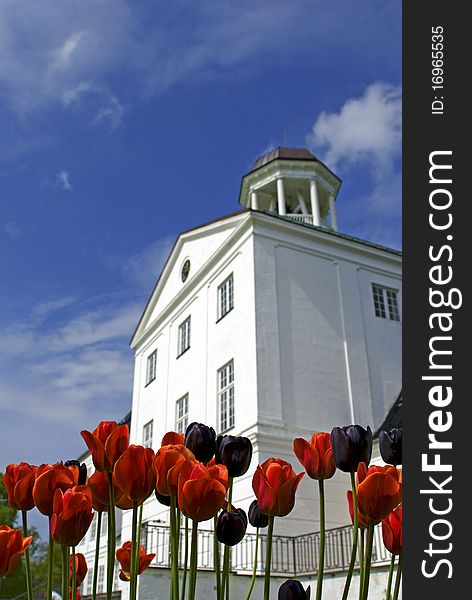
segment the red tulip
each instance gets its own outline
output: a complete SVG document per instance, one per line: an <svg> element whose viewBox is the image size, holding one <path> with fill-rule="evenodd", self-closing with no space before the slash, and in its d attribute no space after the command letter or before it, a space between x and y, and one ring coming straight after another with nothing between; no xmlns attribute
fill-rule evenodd
<svg viewBox="0 0 472 600"><path fill-rule="evenodd" d="M270 458L261 465L258 465L252 481L252 486L257 499L261 512L269 516L278 516L282 517L287 515L292 511L295 501L295 494L300 481L304 477L304 472L296 475L291 465L282 459Z"/></svg>
<svg viewBox="0 0 472 600"><path fill-rule="evenodd" d="M153 468L154 451L150 448L146 448L138 445L130 445L123 453L115 464L113 476L118 486L125 496L135 503L140 504L152 494L155 484L155 474Z"/></svg>
<svg viewBox="0 0 472 600"><path fill-rule="evenodd" d="M382 521L382 533L384 545L392 554L399 555L402 551L402 506L400 505L385 518Z"/></svg>
<svg viewBox="0 0 472 600"><path fill-rule="evenodd" d="M347 493L348 506L351 519L352 523L354 522L353 498L352 492L350 489ZM363 529L367 529L369 524L369 520L358 510L358 524L359 528Z"/></svg>
<svg viewBox="0 0 472 600"><path fill-rule="evenodd" d="M72 470L61 463L43 464L37 468L36 477L32 493L35 505L41 513L50 517L53 513L53 501L56 490L59 489L64 492L76 485L76 471Z"/></svg>
<svg viewBox="0 0 472 600"><path fill-rule="evenodd" d="M185 440L185 435L172 431L168 431L163 437L161 442L161 446L172 445L184 444Z"/></svg>
<svg viewBox="0 0 472 600"><path fill-rule="evenodd" d="M206 467L211 477L220 482L225 488L227 490L229 486L229 475L228 470L226 466L222 464L212 464L214 465L207 464Z"/></svg>
<svg viewBox="0 0 472 600"><path fill-rule="evenodd" d="M88 569L85 557L82 553L75 553L76 573L76 587L80 586L85 579ZM71 554L70 559L70 581L72 581L73 558Z"/></svg>
<svg viewBox="0 0 472 600"><path fill-rule="evenodd" d="M59 489L56 490L54 497L53 513L50 524L50 530L52 538L58 543L64 546L75 546L81 541L88 529L93 519L92 502L92 497L88 486L75 486L64 493Z"/></svg>
<svg viewBox="0 0 472 600"><path fill-rule="evenodd" d="M100 471L95 471L93 475L88 479L87 484L89 486L92 496L92 504L95 511L100 512L108 511L109 507L109 499L108 474ZM113 477L113 482L115 506L123 510L127 510L133 508L133 503L130 499L126 497L118 486L114 478Z"/></svg>
<svg viewBox="0 0 472 600"><path fill-rule="evenodd" d="M108 474L97 470L87 479L87 484L91 492L93 509L97 512L106 512L109 508L109 491Z"/></svg>
<svg viewBox="0 0 472 600"><path fill-rule="evenodd" d="M131 558L132 542L128 541L123 544L116 552L116 557L120 564L121 568L119 576L122 581L130 581L131 577ZM138 575L143 573L149 566L156 554L146 554L144 547L141 544L139 548L138 571Z"/></svg>
<svg viewBox="0 0 472 600"><path fill-rule="evenodd" d="M11 575L19 564L20 558L32 541L32 536L24 538L19 530L10 528L6 525L0 525L0 577Z"/></svg>
<svg viewBox="0 0 472 600"><path fill-rule="evenodd" d="M398 506L401 501L401 495L402 489L400 473L396 467L388 465L386 466L371 466L368 470L365 463L360 463L357 472L357 497L359 510L366 518L375 523L379 523L383 519Z"/></svg>
<svg viewBox="0 0 472 600"><path fill-rule="evenodd" d="M75 600L81 600L81 596L79 590L76 590L76 596ZM69 588L69 600L72 600L72 588Z"/></svg>
<svg viewBox="0 0 472 600"><path fill-rule="evenodd" d="M34 506L34 501L32 493L36 475L37 467L24 462L17 464L10 464L6 467L6 471L3 479L8 495L8 502L10 506L18 510L25 511L31 510Z"/></svg>
<svg viewBox="0 0 472 600"><path fill-rule="evenodd" d="M218 511L225 506L227 487L221 482L222 474L221 469L207 468L202 463L192 460L186 460L181 467L178 482L178 505L184 515L198 522L207 520L215 516Z"/></svg>
<svg viewBox="0 0 472 600"><path fill-rule="evenodd" d="M294 452L310 478L318 480L323 480L331 478L334 474L336 470L336 465L333 457L329 433L322 432L314 434L309 442L301 438L294 439Z"/></svg>
<svg viewBox="0 0 472 600"><path fill-rule="evenodd" d="M156 476L156 489L158 493L164 496L172 496L176 497L178 493L178 480L181 469L186 460L194 460L194 456L192 452L182 444L172 444L161 447L157 452L155 456L153 466Z"/></svg>
<svg viewBox="0 0 472 600"><path fill-rule="evenodd" d="M81 434L91 454L94 465L97 470L111 473L115 464L121 455L129 445L129 432L128 425L119 425L114 421L102 421L92 433L84 429Z"/></svg>

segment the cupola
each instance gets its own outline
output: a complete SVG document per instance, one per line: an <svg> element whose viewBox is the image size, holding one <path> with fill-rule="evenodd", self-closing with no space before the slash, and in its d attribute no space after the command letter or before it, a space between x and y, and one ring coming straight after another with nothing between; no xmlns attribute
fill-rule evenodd
<svg viewBox="0 0 472 600"><path fill-rule="evenodd" d="M239 201L242 205L252 209L275 214L302 223L338 230L335 205L335 201L342 181L308 150L304 148L277 147L257 158L250 171L242 179Z"/></svg>

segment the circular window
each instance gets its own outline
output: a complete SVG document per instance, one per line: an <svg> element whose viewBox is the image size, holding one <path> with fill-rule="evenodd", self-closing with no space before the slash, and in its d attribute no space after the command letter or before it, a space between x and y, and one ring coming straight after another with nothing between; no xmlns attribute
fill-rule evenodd
<svg viewBox="0 0 472 600"><path fill-rule="evenodd" d="M184 283L187 279L190 271L190 261L188 258L184 263L182 267L181 274L181 278Z"/></svg>

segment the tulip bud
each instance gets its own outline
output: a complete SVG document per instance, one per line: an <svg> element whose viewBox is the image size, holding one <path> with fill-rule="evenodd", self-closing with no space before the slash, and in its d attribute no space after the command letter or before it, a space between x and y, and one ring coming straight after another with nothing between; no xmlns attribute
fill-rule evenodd
<svg viewBox="0 0 472 600"><path fill-rule="evenodd" d="M69 460L64 463L64 467L77 467L78 471L78 481L77 485L85 485L87 480L87 467L85 463L81 463L77 460Z"/></svg>
<svg viewBox="0 0 472 600"><path fill-rule="evenodd" d="M310 600L311 589L309 585L305 592L301 583L297 580L288 580L280 586L278 593L278 600Z"/></svg>
<svg viewBox="0 0 472 600"><path fill-rule="evenodd" d="M338 468L345 472L356 472L360 462L369 463L371 458L372 448L372 433L370 427L364 428L358 425L350 425L343 427L334 427L331 433L330 437L334 460Z"/></svg>
<svg viewBox="0 0 472 600"><path fill-rule="evenodd" d="M227 467L229 477L236 477L244 475L249 468L252 456L252 444L248 438L239 436L226 435L217 437L216 444L216 450L215 459L217 464L222 464Z"/></svg>
<svg viewBox="0 0 472 600"><path fill-rule="evenodd" d="M205 464L211 460L215 453L216 445L216 434L213 428L212 428L200 423L193 422L187 427L185 437L185 445L194 455L197 460Z"/></svg>
<svg viewBox="0 0 472 600"><path fill-rule="evenodd" d="M245 511L242 509L235 509L232 513L224 510L219 515L217 523L216 533L218 541L228 546L233 546L239 543L243 538L246 532L247 524L247 517Z"/></svg>
<svg viewBox="0 0 472 600"><path fill-rule="evenodd" d="M385 463L396 466L402 464L402 428L393 428L388 431L381 431L379 437L379 444L381 456Z"/></svg>
<svg viewBox="0 0 472 600"><path fill-rule="evenodd" d="M268 526L269 518L268 516L264 514L260 511L259 506L257 499L251 503L248 512L248 516L249 522L253 527L258 528L264 528Z"/></svg>

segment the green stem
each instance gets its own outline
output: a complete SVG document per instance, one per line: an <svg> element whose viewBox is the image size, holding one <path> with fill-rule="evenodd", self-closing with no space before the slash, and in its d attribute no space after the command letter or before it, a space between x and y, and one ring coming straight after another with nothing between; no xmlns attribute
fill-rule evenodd
<svg viewBox="0 0 472 600"><path fill-rule="evenodd" d="M68 598L69 592L69 573L70 569L69 558L69 552L67 546L61 546L62 560L62 598Z"/></svg>
<svg viewBox="0 0 472 600"><path fill-rule="evenodd" d="M216 600L221 600L221 584L220 561L220 545L217 538L216 532L218 519L215 514L214 521L214 544L213 548L214 560L214 566L216 581L216 592L217 590Z"/></svg>
<svg viewBox="0 0 472 600"><path fill-rule="evenodd" d="M226 596L226 590L228 582L227 579L227 571L229 568L229 547L226 545L224 545L223 558L222 584L221 587L221 600L224 600Z"/></svg>
<svg viewBox="0 0 472 600"><path fill-rule="evenodd" d="M325 539L325 512L324 489L324 481L319 479L319 501L320 523L320 535L319 558L317 578L316 600L321 600L322 594L323 575L324 567Z"/></svg>
<svg viewBox="0 0 472 600"><path fill-rule="evenodd" d="M112 473L108 473L109 506L108 515L108 546L107 569L107 591L106 600L112 600L114 577L115 556L116 540L115 508L113 482L113 478Z"/></svg>
<svg viewBox="0 0 472 600"><path fill-rule="evenodd" d="M134 557L136 574L135 575L135 590L136 598L138 595L138 585L139 563L139 554L141 543L142 516L143 514L143 503L139 507L138 515L138 520L136 536L135 554Z"/></svg>
<svg viewBox="0 0 472 600"><path fill-rule="evenodd" d="M73 545L72 550L72 581L71 585L72 591L72 600L76 600L76 588L77 590L76 581L76 561L75 548Z"/></svg>
<svg viewBox="0 0 472 600"><path fill-rule="evenodd" d="M369 587L370 573L372 554L373 541L375 526L371 521L368 527L365 560L365 570L362 596L363 600L367 600Z"/></svg>
<svg viewBox="0 0 472 600"><path fill-rule="evenodd" d="M29 548L26 548L25 553L26 580L27 590L27 596L28 600L33 600L33 589L31 568L30 559ZM27 516L27 511L23 510L22 513L23 537L28 537Z"/></svg>
<svg viewBox="0 0 472 600"><path fill-rule="evenodd" d="M264 591L264 600L269 600L270 594L270 582L271 564L272 546L272 542L274 523L274 516L269 516L268 532L266 542L266 563L265 568Z"/></svg>
<svg viewBox="0 0 472 600"><path fill-rule="evenodd" d="M403 559L402 553L400 553L399 558L397 569L395 584L393 598L393 600L398 600L399 593L400 589L401 576L402 568L402 557Z"/></svg>
<svg viewBox="0 0 472 600"><path fill-rule="evenodd" d="M253 590L255 583L257 571L258 557L259 532L259 528L257 528L256 531L256 535L255 548L254 557L253 572L250 585L247 596L246 595L246 600L249 600Z"/></svg>
<svg viewBox="0 0 472 600"><path fill-rule="evenodd" d="M97 524L96 533L95 550L94 563L92 589L92 600L96 600L97 590L99 557L101 534L102 512L97 512Z"/></svg>
<svg viewBox="0 0 472 600"><path fill-rule="evenodd" d="M193 520L192 525L191 552L190 564L189 585L189 589L188 600L195 600L196 585L197 573L197 563L198 541L198 522Z"/></svg>
<svg viewBox="0 0 472 600"><path fill-rule="evenodd" d="M179 595L179 571L178 548L178 527L176 517L176 506L177 504L175 496L171 496L170 513L171 555L171 566L172 588L173 600L180 600Z"/></svg>
<svg viewBox="0 0 472 600"><path fill-rule="evenodd" d="M365 559L364 555L365 543L365 530L363 527L360 531L360 535L359 558L359 576L360 580L359 587L359 599L361 599L363 593L364 579Z"/></svg>
<svg viewBox="0 0 472 600"><path fill-rule="evenodd" d="M358 540L358 511L355 478L355 473L351 471L351 484L353 499L353 523L354 527L353 534L353 541L350 562L343 593L342 600L347 600L351 581L356 561Z"/></svg>
<svg viewBox="0 0 472 600"><path fill-rule="evenodd" d="M183 574L182 585L181 600L185 600L186 582L187 577L188 561L188 518L189 517L185 516L185 534L184 532L185 537L184 542L184 557Z"/></svg>
<svg viewBox="0 0 472 600"><path fill-rule="evenodd" d="M391 589L393 577L393 573L395 564L395 554L392 553L391 557L390 566L389 570L387 587L386 594L386 600L391 600Z"/></svg>
<svg viewBox="0 0 472 600"><path fill-rule="evenodd" d="M222 586L221 589L221 600L229 599L229 581L230 559L230 547L226 545L224 546L223 561ZM233 482L233 478L229 477L229 482L227 500L227 512L232 512L232 504Z"/></svg>
<svg viewBox="0 0 472 600"><path fill-rule="evenodd" d="M130 574L130 600L136 600L137 574L136 554L137 536L137 528L138 514L137 503L135 502L133 503L132 522L132 543L131 547Z"/></svg>
<svg viewBox="0 0 472 600"><path fill-rule="evenodd" d="M47 597L46 595L47 600L52 600L52 590L53 568L53 559L54 543L50 532L49 534L48 558L48 570L47 593ZM50 519L49 517L49 532L50 530Z"/></svg>

